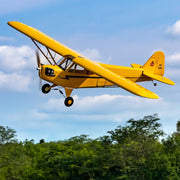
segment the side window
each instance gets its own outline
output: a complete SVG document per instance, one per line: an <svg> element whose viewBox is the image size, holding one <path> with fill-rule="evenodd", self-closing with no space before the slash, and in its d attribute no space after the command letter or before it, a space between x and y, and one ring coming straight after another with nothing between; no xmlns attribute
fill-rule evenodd
<svg viewBox="0 0 180 180"><path fill-rule="evenodd" d="M86 70L82 67L78 65L76 67L77 72L78 71L83 71Z"/></svg>
<svg viewBox="0 0 180 180"><path fill-rule="evenodd" d="M73 64L69 70L69 72L77 73L86 75L90 75L93 74L93 73L80 66L76 64Z"/></svg>
<svg viewBox="0 0 180 180"><path fill-rule="evenodd" d="M86 70L84 68L76 64L70 64L69 69L70 67L69 72L75 73L79 73L84 74L82 73Z"/></svg>

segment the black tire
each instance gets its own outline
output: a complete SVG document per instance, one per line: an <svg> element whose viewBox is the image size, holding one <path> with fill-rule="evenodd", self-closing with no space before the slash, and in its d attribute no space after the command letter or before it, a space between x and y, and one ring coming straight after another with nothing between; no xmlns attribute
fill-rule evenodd
<svg viewBox="0 0 180 180"><path fill-rule="evenodd" d="M71 97L67 97L64 102L64 104L68 107L72 106L72 105L74 102L73 98Z"/></svg>
<svg viewBox="0 0 180 180"><path fill-rule="evenodd" d="M44 94L45 94L49 93L51 89L49 87L51 86L48 84L44 84L41 89Z"/></svg>

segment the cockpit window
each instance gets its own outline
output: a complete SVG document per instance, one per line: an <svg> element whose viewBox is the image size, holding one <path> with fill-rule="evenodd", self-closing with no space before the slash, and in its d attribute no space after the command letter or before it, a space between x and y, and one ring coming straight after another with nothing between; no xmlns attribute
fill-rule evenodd
<svg viewBox="0 0 180 180"><path fill-rule="evenodd" d="M61 57L59 61L58 59L57 65L60 65L61 63L65 58L63 57Z"/></svg>
<svg viewBox="0 0 180 180"><path fill-rule="evenodd" d="M64 61L58 66L61 68L65 71L66 70L70 67L73 63L71 58L68 57L64 60L66 61Z"/></svg>

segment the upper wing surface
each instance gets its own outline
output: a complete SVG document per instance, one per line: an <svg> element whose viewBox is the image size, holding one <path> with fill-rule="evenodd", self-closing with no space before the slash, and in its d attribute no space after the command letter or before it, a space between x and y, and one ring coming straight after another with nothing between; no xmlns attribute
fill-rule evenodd
<svg viewBox="0 0 180 180"><path fill-rule="evenodd" d="M53 50L58 53L62 56L71 55L75 57L80 56L81 56L80 54L76 52L62 44L50 37L45 34L34 28L19 22L13 21L9 22L8 21L8 26L9 25L22 33L33 39L37 41L43 45Z"/></svg>
<svg viewBox="0 0 180 180"><path fill-rule="evenodd" d="M133 82L123 77L116 74L102 66L98 63L93 61L86 58L80 54L65 46L57 41L53 39L36 29L19 22L13 22L15 21L7 23L10 25L10 26L21 32L31 38L37 41L47 47L53 50L62 56L70 55L74 57L72 61L77 64L94 73L117 85L130 92L139 96L145 97L148 98L152 98L157 99L158 97L156 94Z"/></svg>

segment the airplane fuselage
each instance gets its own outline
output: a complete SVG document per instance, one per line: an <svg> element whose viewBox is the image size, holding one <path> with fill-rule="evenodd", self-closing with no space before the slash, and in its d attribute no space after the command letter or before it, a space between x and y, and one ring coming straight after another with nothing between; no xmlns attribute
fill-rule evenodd
<svg viewBox="0 0 180 180"><path fill-rule="evenodd" d="M40 74L40 78L59 86L71 88L75 89L76 88L88 88L107 87L114 86L115 84L97 75L86 70L80 70L72 71L74 70L69 71L65 71L58 66L56 65L42 65L41 73ZM113 72L134 82L149 81L153 79L143 75L143 69L139 68L135 68L120 66L103 64L103 66L107 68Z"/></svg>

